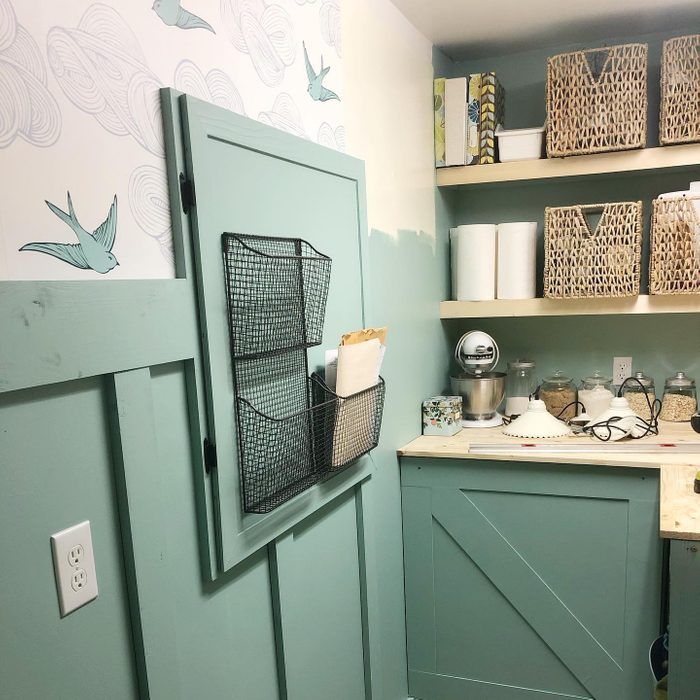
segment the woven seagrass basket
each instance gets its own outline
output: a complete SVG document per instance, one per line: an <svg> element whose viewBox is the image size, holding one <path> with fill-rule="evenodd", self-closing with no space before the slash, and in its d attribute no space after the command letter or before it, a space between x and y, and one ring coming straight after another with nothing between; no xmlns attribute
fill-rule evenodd
<svg viewBox="0 0 700 700"><path fill-rule="evenodd" d="M682 197L669 199L657 199L653 201L649 278L649 289L651 295L700 293L700 197Z"/></svg>
<svg viewBox="0 0 700 700"><path fill-rule="evenodd" d="M646 44L627 44L556 55L548 59L547 74L547 157L567 156L646 147L647 129L647 60L648 48Z"/></svg>
<svg viewBox="0 0 700 700"><path fill-rule="evenodd" d="M690 35L673 38L664 42L663 47L661 75L661 96L659 134L659 142L663 145L686 143L700 141L700 35Z"/></svg>
<svg viewBox="0 0 700 700"><path fill-rule="evenodd" d="M545 212L544 243L545 249L544 284L544 296L552 298L585 298L600 297L609 298L639 295L642 241L642 201L558 207L546 207ZM593 230L587 217L600 212L600 219Z"/></svg>

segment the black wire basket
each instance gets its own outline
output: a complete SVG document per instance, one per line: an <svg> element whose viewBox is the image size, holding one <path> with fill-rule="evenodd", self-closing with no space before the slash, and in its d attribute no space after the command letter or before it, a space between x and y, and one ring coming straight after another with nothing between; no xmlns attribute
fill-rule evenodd
<svg viewBox="0 0 700 700"><path fill-rule="evenodd" d="M262 237L226 233L221 237L226 282L243 508L247 513L268 513L295 496L354 462L378 444L385 393L384 382L347 397L336 395L316 372L309 378L307 347L321 343L331 260L300 239Z"/></svg>
<svg viewBox="0 0 700 700"><path fill-rule="evenodd" d="M339 396L328 387L321 376L315 373L311 377L313 403L317 405L334 404L333 412L328 411L326 416L330 423L324 426L323 459L326 470L333 472L341 469L376 447L379 442L385 395L385 382L380 376L378 384L348 396Z"/></svg>
<svg viewBox="0 0 700 700"><path fill-rule="evenodd" d="M271 237L224 233L222 239L231 334L231 346L234 359L252 358L321 344L332 259L320 253L308 243L300 239Z"/></svg>

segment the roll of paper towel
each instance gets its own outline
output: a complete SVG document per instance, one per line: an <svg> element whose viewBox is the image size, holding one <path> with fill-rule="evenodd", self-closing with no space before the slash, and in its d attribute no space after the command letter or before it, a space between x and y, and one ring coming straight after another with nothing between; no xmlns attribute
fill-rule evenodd
<svg viewBox="0 0 700 700"><path fill-rule="evenodd" d="M454 301L458 299L457 292L457 276L458 262L457 245L458 241L457 234L458 229L456 227L450 229L450 244L451 288L451 297Z"/></svg>
<svg viewBox="0 0 700 700"><path fill-rule="evenodd" d="M453 273L457 300L466 301L493 300L495 296L496 286L496 226L491 224L460 225L455 229L454 240L456 244L453 249L456 253L456 276L454 272L455 257L453 259Z"/></svg>
<svg viewBox="0 0 700 700"><path fill-rule="evenodd" d="M537 222L515 222L498 224L498 253L497 298L502 299L523 299L534 298L536 294L536 266Z"/></svg>

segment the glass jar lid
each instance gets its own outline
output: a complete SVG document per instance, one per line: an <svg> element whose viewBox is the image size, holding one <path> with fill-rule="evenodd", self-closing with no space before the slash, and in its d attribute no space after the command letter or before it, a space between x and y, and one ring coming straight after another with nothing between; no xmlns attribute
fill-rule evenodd
<svg viewBox="0 0 700 700"><path fill-rule="evenodd" d="M573 379L565 375L562 370L558 370L552 375L544 379L544 383L551 385L562 387L569 384L573 383Z"/></svg>
<svg viewBox="0 0 700 700"><path fill-rule="evenodd" d="M508 362L508 369L518 369L520 370L525 369L534 369L535 365L534 361L523 359L517 359L512 361Z"/></svg>
<svg viewBox="0 0 700 700"><path fill-rule="evenodd" d="M642 384L645 387L651 387L654 385L654 381L652 377L646 375L641 371L636 371L632 376L636 381L632 381L627 384L625 388L635 388L639 389L639 385L638 382Z"/></svg>
<svg viewBox="0 0 700 700"><path fill-rule="evenodd" d="M604 387L612 383L612 378L607 377L603 376L600 371L596 370L593 374L583 379L583 382L586 387L591 387L602 386Z"/></svg>
<svg viewBox="0 0 700 700"><path fill-rule="evenodd" d="M684 372L681 371L670 377L666 379L666 386L670 387L687 388L695 386L695 380L692 378L686 376Z"/></svg>

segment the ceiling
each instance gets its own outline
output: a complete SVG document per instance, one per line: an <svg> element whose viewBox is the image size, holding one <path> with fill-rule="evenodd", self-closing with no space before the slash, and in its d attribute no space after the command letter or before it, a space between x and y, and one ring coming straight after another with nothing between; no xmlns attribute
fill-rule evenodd
<svg viewBox="0 0 700 700"><path fill-rule="evenodd" d="M480 0L392 0L419 31L453 58L479 58L505 54L545 46L594 42L603 37L621 37L679 29L683 32L689 23L700 23L700 2L696 0L501 0L497 3Z"/></svg>

